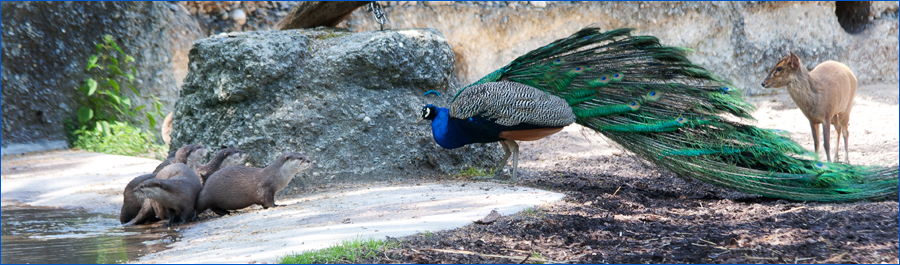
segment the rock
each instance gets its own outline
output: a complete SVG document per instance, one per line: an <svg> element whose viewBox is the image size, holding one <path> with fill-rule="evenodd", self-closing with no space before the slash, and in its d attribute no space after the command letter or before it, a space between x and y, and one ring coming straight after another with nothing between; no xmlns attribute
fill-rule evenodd
<svg viewBox="0 0 900 265"><path fill-rule="evenodd" d="M2 81L3 87L0 102L3 115L2 121L3 148L34 143L34 148L16 149L32 151L46 150L48 146L55 148L66 147L67 132L63 122L66 118L76 120L76 111L81 105L75 90L88 78L84 66L104 34L110 34L125 53L135 58L136 79L135 86L142 94L136 98L128 88L122 90L124 95L131 97L134 105L146 105L152 102L151 94L157 96L163 103L165 112L170 111L178 96L178 88L186 73L188 51L193 41L201 37L198 25L183 8L164 2L2 2L2 24L3 40ZM143 128L149 131L160 131L156 128ZM46 141L63 144L46 145Z"/></svg>
<svg viewBox="0 0 900 265"><path fill-rule="evenodd" d="M427 6L431 6L432 7L449 5L450 4L454 2L452 1L426 1L422 2Z"/></svg>
<svg viewBox="0 0 900 265"><path fill-rule="evenodd" d="M382 180L394 175L414 175L456 172L466 166L495 166L502 156L497 144L478 144L446 151L432 140L430 125L423 122L414 125L422 106L428 103L448 106L448 98L423 97L424 91L435 90L451 95L459 86L452 71L454 63L453 53L440 32L432 29L413 29L355 33L333 30L303 30L265 31L219 35L196 42L191 52L191 71L185 81L181 97L175 108L172 147L193 143L201 143L208 146L227 146L242 149L250 154L249 163L255 166L267 165L284 151L302 152L315 162L313 167L296 178L292 184L353 180ZM303 176L334 176L304 180Z"/></svg>
<svg viewBox="0 0 900 265"><path fill-rule="evenodd" d="M247 19L246 13L241 9L236 9L231 13L231 17L234 22L239 25L243 25L246 23Z"/></svg>
<svg viewBox="0 0 900 265"><path fill-rule="evenodd" d="M535 7L541 8L545 8L547 6L547 2L545 1L529 1L529 5L530 4Z"/></svg>

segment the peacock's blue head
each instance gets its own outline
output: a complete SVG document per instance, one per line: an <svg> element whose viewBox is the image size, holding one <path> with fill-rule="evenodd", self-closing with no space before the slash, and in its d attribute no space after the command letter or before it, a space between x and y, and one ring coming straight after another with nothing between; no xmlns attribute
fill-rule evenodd
<svg viewBox="0 0 900 265"><path fill-rule="evenodd" d="M436 106L429 104L428 104L422 108L422 112L420 116L417 121L418 122L419 122L426 119L429 120L434 120L434 119L437 115L437 113Z"/></svg>

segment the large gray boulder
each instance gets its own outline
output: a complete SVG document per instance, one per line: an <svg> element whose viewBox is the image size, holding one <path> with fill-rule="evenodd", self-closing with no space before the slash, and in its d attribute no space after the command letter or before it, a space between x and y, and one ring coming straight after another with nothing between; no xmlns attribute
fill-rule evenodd
<svg viewBox="0 0 900 265"><path fill-rule="evenodd" d="M459 86L453 73L454 57L450 47L440 32L432 28L356 33L328 30L288 30L222 34L198 41L190 52L190 70L175 108L172 138L172 151L185 144L198 143L210 147L209 157L224 146L242 149L250 154L249 165L265 167L284 152L295 151L303 153L316 162L311 169L298 175L313 183L342 180L385 180L403 176L453 172L466 167L495 167L502 156L497 144L477 144L453 150L442 149L432 140L430 124L426 122L414 124L425 103L448 107L448 101ZM427 90L436 90L445 95L441 98L422 96Z"/></svg>
<svg viewBox="0 0 900 265"><path fill-rule="evenodd" d="M168 111L178 97L178 88L187 71L187 53L193 41L200 38L199 26L182 6L176 3L158 2L2 2L2 9L2 99L2 155L67 147L67 133L62 122L67 118L76 120L76 110L80 107L75 89L81 85L88 76L85 70L86 63L105 33L112 35L124 52L134 57L137 72L135 85L143 94L136 98L129 89L124 89L124 94L132 98L134 103L146 105L151 102L151 93L161 99Z"/></svg>

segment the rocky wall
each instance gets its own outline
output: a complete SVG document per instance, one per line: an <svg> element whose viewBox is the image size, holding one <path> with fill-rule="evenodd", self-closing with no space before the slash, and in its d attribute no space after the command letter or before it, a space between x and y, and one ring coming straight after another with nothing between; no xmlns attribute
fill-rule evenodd
<svg viewBox="0 0 900 265"><path fill-rule="evenodd" d="M657 36L666 45L682 46L695 50L688 58L732 82L748 94L765 93L760 84L772 66L790 51L797 53L809 69L826 60L835 60L845 63L853 70L861 84L898 83L898 2L875 2L868 7L869 13L855 20L869 22L859 26L864 30L853 35L845 31L838 19L840 12L834 2L556 2L534 1L446 2L380 1L387 16L386 28L434 27L442 32L455 51L457 69L462 83L471 83L528 51L569 35L592 23L606 29L629 27L637 29L634 33ZM359 8L343 25L355 31L377 30L379 26L368 12Z"/></svg>
<svg viewBox="0 0 900 265"><path fill-rule="evenodd" d="M135 87L144 92L133 101L138 104L148 104L152 100L149 95L154 93L166 106L168 112L178 98L178 88L187 72L187 53L193 40L200 38L197 24L180 4L163 2L2 2L2 86L2 154L8 154L67 147L67 133L63 125L65 119L76 119L75 113L79 106L75 89L88 77L85 70L87 60L95 51L95 44L101 41L104 34L111 34L124 52L135 57L137 74ZM134 97L132 92L126 88L123 94Z"/></svg>

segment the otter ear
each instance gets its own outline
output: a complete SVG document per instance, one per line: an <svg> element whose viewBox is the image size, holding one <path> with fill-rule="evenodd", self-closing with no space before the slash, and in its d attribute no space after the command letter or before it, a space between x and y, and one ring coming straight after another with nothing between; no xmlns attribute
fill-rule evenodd
<svg viewBox="0 0 900 265"><path fill-rule="evenodd" d="M790 53L790 59L791 67L794 69L798 69L800 65L799 58L797 55L792 52L788 52Z"/></svg>

